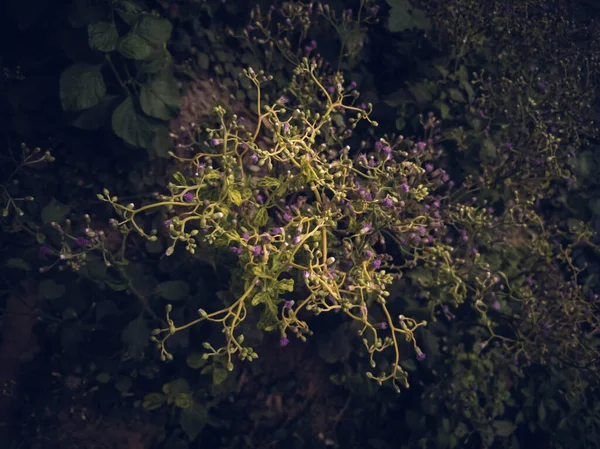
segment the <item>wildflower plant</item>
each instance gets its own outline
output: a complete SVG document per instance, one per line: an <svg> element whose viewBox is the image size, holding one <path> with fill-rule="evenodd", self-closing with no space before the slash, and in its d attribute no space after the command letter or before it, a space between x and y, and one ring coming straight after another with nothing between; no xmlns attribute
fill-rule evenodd
<svg viewBox="0 0 600 449"><path fill-rule="evenodd" d="M432 154L425 143L379 140L372 145L363 142L361 150L355 153L343 142L361 119L376 127L369 117L371 105L356 105L357 91L346 85L341 74L334 74L334 91L330 92L319 77L319 62L305 58L295 72L288 91L273 104L261 104L261 87L270 78L249 68L244 73L257 89L257 107L261 112L256 129L250 131L219 107L214 109L221 126L197 134L191 157L170 154L193 175L175 174L167 194L159 194L156 201L141 207L120 204L107 192L99 196L100 200L110 203L121 217L117 226L127 226L148 240L158 240L158 229L143 229L137 222L141 214L154 210L163 212L171 243L165 254L171 256L177 243L181 241L192 254L202 250L201 245L225 247L238 256L245 287L232 305L216 311L199 310L200 317L186 324L177 325L168 317L172 306L166 305L168 328L154 329L153 336L164 360L172 358L164 342L177 332L206 320L222 325L226 344L217 350L206 342L207 356L225 356L231 371L235 354L243 361L258 357L253 348L244 346L244 336L237 330L251 307L262 307L261 327L268 331L278 330L283 347L293 335L304 342L311 333L305 315L339 311L362 324L360 331L373 368L377 367L376 355L388 349L393 353L390 370L366 374L380 383L391 381L399 391L399 384L408 387L407 374L400 365L402 340L411 343L418 358L425 358L415 338L415 331L427 323L402 315L393 317L388 306L389 296L388 287L402 272L384 251L385 244L409 234L411 240L402 244L406 254L423 251L423 245L431 245L434 237L428 235L435 220L424 203L432 191L449 188L440 171L430 172L421 166L422 158ZM249 153L258 166L267 166L269 176L257 175L247 170L243 158ZM264 149L257 145L257 140L264 132L273 142L272 148ZM334 115L343 116L349 125L336 125ZM384 319L373 320L372 309L378 309Z"/></svg>

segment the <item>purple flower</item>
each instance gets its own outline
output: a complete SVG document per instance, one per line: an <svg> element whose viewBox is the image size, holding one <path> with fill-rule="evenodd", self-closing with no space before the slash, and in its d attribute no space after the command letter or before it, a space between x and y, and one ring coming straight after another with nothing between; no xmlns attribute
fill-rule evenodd
<svg viewBox="0 0 600 449"><path fill-rule="evenodd" d="M491 306L493 310L498 311L500 311L501 307L501 305L499 301L494 301Z"/></svg>
<svg viewBox="0 0 600 449"><path fill-rule="evenodd" d="M252 164L258 164L259 160L259 157L255 154L251 154L253 155L250 155L249 159Z"/></svg>
<svg viewBox="0 0 600 449"><path fill-rule="evenodd" d="M330 86L327 88L327 92L330 94L336 93L335 92L335 88L334 86Z"/></svg>
<svg viewBox="0 0 600 449"><path fill-rule="evenodd" d="M283 219L287 222L288 222L292 220L293 218L291 214L287 212L285 214L284 212Z"/></svg>
<svg viewBox="0 0 600 449"><path fill-rule="evenodd" d="M418 361L422 361L426 359L427 358L426 354L420 351L419 351L417 355L417 359Z"/></svg>
<svg viewBox="0 0 600 449"><path fill-rule="evenodd" d="M372 258L374 254L373 253L371 250L367 250L366 253L367 257L371 258L371 256Z"/></svg>
<svg viewBox="0 0 600 449"><path fill-rule="evenodd" d="M41 245L39 249L39 254L44 257L52 255L52 251L50 247L47 245Z"/></svg>
<svg viewBox="0 0 600 449"><path fill-rule="evenodd" d="M369 223L364 223L362 226L362 233L366 233L372 231L373 229L372 225L368 224Z"/></svg>
<svg viewBox="0 0 600 449"><path fill-rule="evenodd" d="M289 132L290 128L290 127L289 123L284 123L282 127L283 129L283 133L287 134Z"/></svg>
<svg viewBox="0 0 600 449"><path fill-rule="evenodd" d="M379 327L379 328L384 330L388 328L388 323L384 322L381 322L376 325Z"/></svg>
<svg viewBox="0 0 600 449"><path fill-rule="evenodd" d="M271 229L271 234L274 235L279 235L283 232L283 228L281 227L276 227Z"/></svg>
<svg viewBox="0 0 600 449"><path fill-rule="evenodd" d="M385 146L382 150L386 156L386 160L390 160L392 156L392 151L391 147L387 146Z"/></svg>
<svg viewBox="0 0 600 449"><path fill-rule="evenodd" d="M249 240L250 236L248 232L244 232L242 235L242 238L245 240Z"/></svg>
<svg viewBox="0 0 600 449"><path fill-rule="evenodd" d="M257 202L262 204L264 201L264 196L262 194L258 194L257 196L256 194L256 200Z"/></svg>
<svg viewBox="0 0 600 449"><path fill-rule="evenodd" d="M212 138L210 141L210 143L212 146L216 146L220 144L220 139L216 138Z"/></svg>
<svg viewBox="0 0 600 449"><path fill-rule="evenodd" d="M77 237L76 240L76 244L81 247L88 246L91 244L90 240L84 237Z"/></svg>
<svg viewBox="0 0 600 449"><path fill-rule="evenodd" d="M361 103L360 106L361 109L366 110L367 108L367 107L366 103Z"/></svg>
<svg viewBox="0 0 600 449"><path fill-rule="evenodd" d="M194 197L193 193L189 191L184 194L183 199L186 202L192 202L194 201Z"/></svg>
<svg viewBox="0 0 600 449"><path fill-rule="evenodd" d="M406 193L409 192L410 189L409 186L405 183L404 182L401 186L402 190Z"/></svg>
<svg viewBox="0 0 600 449"><path fill-rule="evenodd" d="M282 104L286 104L290 101L289 100L286 96L281 95L283 96L279 97L278 102Z"/></svg>
<svg viewBox="0 0 600 449"><path fill-rule="evenodd" d="M377 141L375 144L375 148L377 151L381 151L383 147L383 143L381 141Z"/></svg>
<svg viewBox="0 0 600 449"><path fill-rule="evenodd" d="M262 247L258 246L254 246L252 249L252 252L253 256L257 257L261 255L262 253Z"/></svg>
<svg viewBox="0 0 600 449"><path fill-rule="evenodd" d="M391 198L389 197L387 197L383 199L382 203L386 208L390 208L393 206L393 202Z"/></svg>
<svg viewBox="0 0 600 449"><path fill-rule="evenodd" d="M352 81L349 86L350 89L355 89L357 87L357 83L354 81Z"/></svg>
<svg viewBox="0 0 600 449"><path fill-rule="evenodd" d="M232 253L239 255L241 255L243 251L243 248L239 247L233 247L230 249Z"/></svg>
<svg viewBox="0 0 600 449"><path fill-rule="evenodd" d="M424 142L418 142L416 145L417 149L420 151L424 150L426 147L426 143Z"/></svg>
<svg viewBox="0 0 600 449"><path fill-rule="evenodd" d="M283 308L287 310L291 310L292 306L294 305L294 301L292 300L286 300L284 303L284 304Z"/></svg>
<svg viewBox="0 0 600 449"><path fill-rule="evenodd" d="M374 259L376 260L372 260L374 261L372 262L375 269L379 269L381 266L381 260L377 259Z"/></svg>
<svg viewBox="0 0 600 449"><path fill-rule="evenodd" d="M427 173L431 173L434 169L433 165L431 164L426 164L425 167L425 169Z"/></svg>
<svg viewBox="0 0 600 449"><path fill-rule="evenodd" d="M282 337L280 340L280 346L283 347L287 346L289 343L289 339L286 337Z"/></svg>

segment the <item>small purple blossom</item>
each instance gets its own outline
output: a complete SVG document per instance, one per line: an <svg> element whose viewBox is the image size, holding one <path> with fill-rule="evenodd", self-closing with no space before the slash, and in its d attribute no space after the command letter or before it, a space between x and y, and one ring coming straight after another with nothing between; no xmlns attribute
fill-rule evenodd
<svg viewBox="0 0 600 449"><path fill-rule="evenodd" d="M254 246L252 249L252 252L253 256L257 257L262 255L262 247L258 246Z"/></svg>
<svg viewBox="0 0 600 449"><path fill-rule="evenodd" d="M229 250L233 253L237 255L241 255L243 252L243 248L239 247L233 247Z"/></svg>
<svg viewBox="0 0 600 449"><path fill-rule="evenodd" d="M374 261L372 262L375 269L379 269L381 266L381 260L377 259L374 259L376 260L372 260Z"/></svg>
<svg viewBox="0 0 600 449"><path fill-rule="evenodd" d="M419 351L417 355L417 360L419 361L423 361L427 358L426 354L420 351Z"/></svg>
<svg viewBox="0 0 600 449"><path fill-rule="evenodd" d="M374 256L374 254L371 250L367 250L366 253L367 257L370 258Z"/></svg>
<svg viewBox="0 0 600 449"><path fill-rule="evenodd" d="M303 277L306 279L310 278L311 274L310 272L306 271L303 272Z"/></svg>
<svg viewBox="0 0 600 449"><path fill-rule="evenodd" d="M393 205L393 201L389 196L385 196L387 197L382 200L382 202L383 206L387 208L391 208Z"/></svg>
<svg viewBox="0 0 600 449"><path fill-rule="evenodd" d="M216 138L212 138L211 140L210 138L210 143L212 146L216 146L220 144L220 139Z"/></svg>
<svg viewBox="0 0 600 449"><path fill-rule="evenodd" d="M401 186L402 190L406 193L408 193L410 189L408 185L409 184L403 183Z"/></svg>
<svg viewBox="0 0 600 449"><path fill-rule="evenodd" d="M289 343L289 339L285 336L280 339L280 346L283 347L287 346Z"/></svg>
<svg viewBox="0 0 600 449"><path fill-rule="evenodd" d="M284 304L283 308L287 310L291 310L292 306L294 305L294 301L292 300L286 300L284 303Z"/></svg>
<svg viewBox="0 0 600 449"><path fill-rule="evenodd" d="M183 199L184 201L189 203L194 201L194 197L193 193L188 191L183 195Z"/></svg>
<svg viewBox="0 0 600 449"><path fill-rule="evenodd" d="M426 147L426 143L424 142L418 142L416 145L417 150L421 151L425 149Z"/></svg>
<svg viewBox="0 0 600 449"><path fill-rule="evenodd" d="M286 212L285 214L284 212L283 219L287 222L292 221L293 217L290 213Z"/></svg>
<svg viewBox="0 0 600 449"><path fill-rule="evenodd" d="M378 326L379 328L384 330L388 328L388 323L384 322L381 322L377 324L377 328Z"/></svg>
<svg viewBox="0 0 600 449"><path fill-rule="evenodd" d="M271 235L278 235L282 234L283 230L283 228L281 227L275 227L271 229Z"/></svg>
<svg viewBox="0 0 600 449"><path fill-rule="evenodd" d="M91 245L91 241L89 239L80 236L76 238L76 244L81 247L83 247Z"/></svg>
<svg viewBox="0 0 600 449"><path fill-rule="evenodd" d="M50 247L47 245L41 245L39 249L39 254L44 257L52 255L52 251Z"/></svg>
<svg viewBox="0 0 600 449"><path fill-rule="evenodd" d="M258 164L259 162L259 157L255 154L251 154L249 158L250 162L253 164Z"/></svg>
<svg viewBox="0 0 600 449"><path fill-rule="evenodd" d="M501 305L499 301L494 301L491 306L493 310L498 311L500 311L501 307Z"/></svg>
<svg viewBox="0 0 600 449"><path fill-rule="evenodd" d="M381 141L377 141L375 144L375 148L377 151L381 151L384 145Z"/></svg>

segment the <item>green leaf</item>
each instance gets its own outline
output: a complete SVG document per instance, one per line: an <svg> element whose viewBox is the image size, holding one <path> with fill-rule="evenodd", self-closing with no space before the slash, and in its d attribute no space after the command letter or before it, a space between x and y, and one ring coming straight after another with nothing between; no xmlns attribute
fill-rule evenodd
<svg viewBox="0 0 600 449"><path fill-rule="evenodd" d="M149 411L154 410L159 408L166 403L167 399L165 395L155 392L145 395L142 404L143 409Z"/></svg>
<svg viewBox="0 0 600 449"><path fill-rule="evenodd" d="M100 383L104 384L108 383L111 379L111 378L110 374L106 372L101 372L103 373L99 373L96 377L96 380Z"/></svg>
<svg viewBox="0 0 600 449"><path fill-rule="evenodd" d="M70 211L70 207L67 205L60 202L53 198L50 203L49 203L42 209L41 214L42 221L47 224L54 222L60 223L66 218Z"/></svg>
<svg viewBox="0 0 600 449"><path fill-rule="evenodd" d="M39 285L38 289L38 293L41 298L53 300L62 297L66 292L66 288L64 285L56 283L53 279L47 279L42 281Z"/></svg>
<svg viewBox="0 0 600 449"><path fill-rule="evenodd" d="M239 190L232 189L228 189L227 194L232 203L238 206L242 204L242 195Z"/></svg>
<svg viewBox="0 0 600 449"><path fill-rule="evenodd" d="M106 95L106 88L101 71L101 65L94 65L82 63L76 63L65 70L61 75L59 84L61 104L65 111L79 111L91 108L98 104L102 98Z"/></svg>
<svg viewBox="0 0 600 449"><path fill-rule="evenodd" d="M266 225L268 221L268 215L267 210L265 207L261 207L257 212L254 221L257 226L261 227Z"/></svg>
<svg viewBox="0 0 600 449"><path fill-rule="evenodd" d="M493 422L493 426L495 430L496 435L502 437L507 437L511 435L516 429L517 425L510 421L504 420L497 420Z"/></svg>
<svg viewBox="0 0 600 449"><path fill-rule="evenodd" d="M139 317L131 321L122 334L122 340L127 347L127 351L134 359L139 360L143 358L145 348L148 346L151 332L146 321L142 314Z"/></svg>
<svg viewBox="0 0 600 449"><path fill-rule="evenodd" d="M225 368L219 367L215 367L213 371L213 384L215 385L219 385L223 383L226 379L228 374L228 372Z"/></svg>
<svg viewBox="0 0 600 449"><path fill-rule="evenodd" d="M160 76L143 85L140 92L140 106L146 115L167 121L174 117L178 114L180 107L180 99L179 90L176 80L171 76Z"/></svg>
<svg viewBox="0 0 600 449"><path fill-rule="evenodd" d="M175 401L174 402L176 406L177 407L183 409L187 409L193 406L194 403L193 398L191 393L180 393L175 397Z"/></svg>
<svg viewBox="0 0 600 449"><path fill-rule="evenodd" d="M112 127L115 134L129 144L136 147L146 148L153 142L156 127L154 123L147 117L137 111L131 97L127 97L114 111L112 117Z"/></svg>
<svg viewBox="0 0 600 449"><path fill-rule="evenodd" d="M416 28L426 30L431 29L431 23L422 10L413 8L408 0L387 0L387 1L391 8L388 24L388 29L392 32L401 32L408 29Z"/></svg>
<svg viewBox="0 0 600 449"><path fill-rule="evenodd" d="M171 53L165 48L160 48L152 51L150 56L142 60L136 62L136 66L138 73L147 74L158 74L167 70L172 67L173 61Z"/></svg>
<svg viewBox="0 0 600 449"><path fill-rule="evenodd" d="M115 50L119 39L119 35L115 24L111 22L100 22L88 25L88 41L90 48L104 52L111 52Z"/></svg>
<svg viewBox="0 0 600 449"><path fill-rule="evenodd" d="M129 33L118 42L118 51L125 57L129 59L142 60L150 56L152 52L152 47L140 36L134 33Z"/></svg>
<svg viewBox="0 0 600 449"><path fill-rule="evenodd" d="M282 183L279 179L271 177L265 176L259 180L258 185L262 187L276 188Z"/></svg>
<svg viewBox="0 0 600 449"><path fill-rule="evenodd" d="M173 174L173 178L182 186L187 186L187 181L185 177L182 173L178 171Z"/></svg>
<svg viewBox="0 0 600 449"><path fill-rule="evenodd" d="M191 441L194 441L202 431L208 420L208 413L207 409L198 403L195 402L193 406L182 410L181 413L179 423L182 429Z"/></svg>
<svg viewBox="0 0 600 449"><path fill-rule="evenodd" d="M459 89L455 88L448 88L448 93L451 99L459 103L464 103L467 101L466 100L463 94Z"/></svg>
<svg viewBox="0 0 600 449"><path fill-rule="evenodd" d="M144 12L144 8L135 1L131 0L122 0L118 1L114 9L121 18L129 25L133 25L139 18Z"/></svg>
<svg viewBox="0 0 600 449"><path fill-rule="evenodd" d="M17 269L25 271L30 271L31 267L29 263L22 259L14 258L12 258L7 260L3 265L7 268Z"/></svg>
<svg viewBox="0 0 600 449"><path fill-rule="evenodd" d="M286 279L277 282L276 287L278 293L283 292L293 292L294 288L294 280L292 279Z"/></svg>
<svg viewBox="0 0 600 449"><path fill-rule="evenodd" d="M170 39L172 31L172 25L168 20L148 14L144 14L136 27L136 33L143 38L149 43L155 46L161 46L167 42Z"/></svg>
<svg viewBox="0 0 600 449"><path fill-rule="evenodd" d="M75 119L70 123L73 127L86 130L99 130L108 123L110 123L111 114L114 109L122 98L121 96L108 94L96 105L89 109L81 111Z"/></svg>
<svg viewBox="0 0 600 449"><path fill-rule="evenodd" d="M186 359L186 363L190 368L195 369L199 369L203 367L207 362L207 359L204 359L200 353L191 353Z"/></svg>
<svg viewBox="0 0 600 449"><path fill-rule="evenodd" d="M174 281L168 281L160 283L157 287L155 291L156 294L169 301L176 301L185 299L189 296L190 292L190 288L188 283L179 279Z"/></svg>
<svg viewBox="0 0 600 449"><path fill-rule="evenodd" d="M174 399L177 395L190 392L190 387L189 383L186 379L182 378L178 378L168 383L163 385L163 393Z"/></svg>

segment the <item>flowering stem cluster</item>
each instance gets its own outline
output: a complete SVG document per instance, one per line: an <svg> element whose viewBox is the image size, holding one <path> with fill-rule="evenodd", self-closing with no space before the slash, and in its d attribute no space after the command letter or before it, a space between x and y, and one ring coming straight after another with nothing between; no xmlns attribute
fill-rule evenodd
<svg viewBox="0 0 600 449"><path fill-rule="evenodd" d="M227 344L216 350L207 343L205 357L227 355L229 369L233 369L233 355L252 361L257 356L253 349L243 345L244 338L236 329L248 314L248 307L263 306L262 324L265 330L280 330L282 347L289 343L288 336L294 335L304 342L311 332L303 315L339 311L364 325L360 331L373 368L377 366L376 356L388 348L392 348L394 361L389 370L367 375L380 383L391 381L399 391L398 382L408 388L407 374L400 366L402 340L411 343L419 359L426 358L415 340L415 331L427 323L401 315L395 319L389 309L387 286L402 275L383 251L387 234L397 240L408 234L414 241L403 245L406 251L421 252L423 245L433 245L433 236L428 236L432 219L424 202L431 199L429 191L448 188L442 171L422 168L420 158L431 152L423 141L413 145L408 152L400 148L401 139L393 143L380 138L370 150L350 156L350 147L342 143L361 119L377 126L369 117L371 105L358 106L354 104L357 94L353 86L345 87L343 77L337 73L334 90L327 89L318 77L319 63L305 58L295 72L289 91L294 97L281 97L273 104L262 104L261 87L269 78L248 68L243 74L256 86L259 115L256 129L247 130L236 115L228 122L223 108L214 108L221 127L200 132L186 144L193 153L189 158L171 153L188 174L176 173L168 195L157 195L157 200L141 207L120 204L107 191L98 198L111 204L121 217L117 227L127 226L146 239L158 240L159 229L144 230L138 215L154 210L166 213L165 228L172 242L165 255L172 255L176 242L184 242L192 255L202 243L219 247L227 247L238 256L245 280L244 291L230 307L213 312L199 310L200 317L179 327L167 316L168 328L154 330L153 337L164 359L171 359L164 342L175 333L206 320L221 323ZM248 155L256 165L268 168L269 176L248 171L245 161ZM385 322L375 321L371 311L377 307ZM348 125L334 122L334 115L347 118ZM273 145L266 148L260 141L266 134Z"/></svg>

